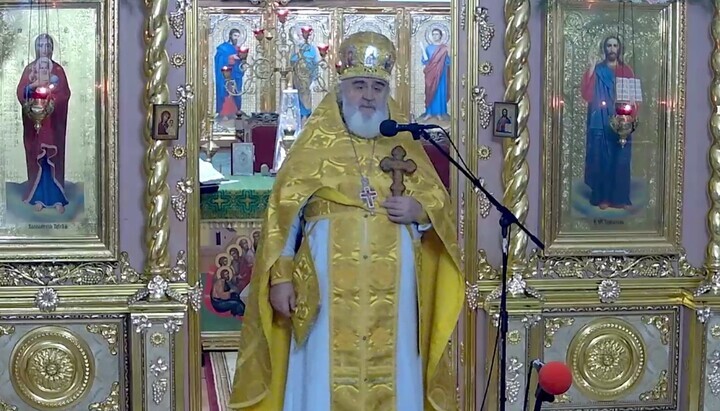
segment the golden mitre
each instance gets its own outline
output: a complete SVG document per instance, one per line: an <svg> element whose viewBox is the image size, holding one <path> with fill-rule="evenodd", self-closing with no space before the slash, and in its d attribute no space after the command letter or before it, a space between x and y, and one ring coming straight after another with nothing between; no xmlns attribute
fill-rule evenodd
<svg viewBox="0 0 720 411"><path fill-rule="evenodd" d="M375 78L390 82L392 70L396 60L396 50L394 45L390 39L379 33L366 31L353 34L346 38L342 43L339 49L338 55L340 60L336 66L340 80L356 77L366 77Z"/></svg>

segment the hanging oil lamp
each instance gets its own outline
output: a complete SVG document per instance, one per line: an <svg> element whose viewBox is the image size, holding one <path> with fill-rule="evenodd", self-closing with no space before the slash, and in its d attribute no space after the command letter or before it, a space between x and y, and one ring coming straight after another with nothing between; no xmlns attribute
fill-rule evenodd
<svg viewBox="0 0 720 411"><path fill-rule="evenodd" d="M39 87L33 90L26 99L23 105L23 112L29 119L33 121L36 132L40 131L43 120L54 112L54 101L52 97L52 84L48 87Z"/></svg>
<svg viewBox="0 0 720 411"><path fill-rule="evenodd" d="M615 115L610 117L610 126L618 135L618 142L622 148L625 146L629 135L635 131L637 127L637 119L634 105L629 102L618 102L615 106Z"/></svg>

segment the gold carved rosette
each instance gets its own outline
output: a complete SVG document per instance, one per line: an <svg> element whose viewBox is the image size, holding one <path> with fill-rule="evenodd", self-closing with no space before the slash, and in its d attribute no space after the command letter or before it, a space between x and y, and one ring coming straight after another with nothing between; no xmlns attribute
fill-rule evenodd
<svg viewBox="0 0 720 411"><path fill-rule="evenodd" d="M126 408L130 388L125 382L129 374L129 353L127 349L126 315L118 314L56 314L34 315L4 315L0 316L0 337L1 355L7 359L7 369L2 378L7 378L0 391L0 409L13 410L31 409L48 411L53 410L78 409L98 410Z"/></svg>

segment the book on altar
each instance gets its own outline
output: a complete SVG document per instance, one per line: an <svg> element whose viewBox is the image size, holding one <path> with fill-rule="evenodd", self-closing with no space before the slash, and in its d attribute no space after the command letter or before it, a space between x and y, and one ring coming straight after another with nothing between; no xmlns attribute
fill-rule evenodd
<svg viewBox="0 0 720 411"><path fill-rule="evenodd" d="M223 181L227 180L225 176L214 168L210 161L207 161L201 158L200 157L199 166L199 183L202 185L215 185L219 184Z"/></svg>
<svg viewBox="0 0 720 411"><path fill-rule="evenodd" d="M634 78L630 78L616 77L616 102L642 102L642 92L640 79Z"/></svg>

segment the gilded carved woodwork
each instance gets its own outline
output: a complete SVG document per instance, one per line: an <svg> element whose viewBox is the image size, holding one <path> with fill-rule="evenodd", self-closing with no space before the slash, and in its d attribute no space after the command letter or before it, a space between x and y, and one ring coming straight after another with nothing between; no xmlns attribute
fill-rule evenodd
<svg viewBox="0 0 720 411"><path fill-rule="evenodd" d="M169 92L167 82L169 67L169 58L165 47L168 38L169 26L167 16L168 0L147 0L145 4L146 8L145 29L144 33L145 51L144 74L147 79L144 99L146 114L146 121L143 134L146 146L146 152L143 163L145 174L147 178L144 203L146 211L145 240L147 252L144 272L150 276L168 274L170 262L168 252L169 231L170 227L168 216L170 197L167 179L169 168L169 161L166 141L153 139L153 113L155 104L169 103Z"/></svg>
<svg viewBox="0 0 720 411"><path fill-rule="evenodd" d="M91 404L88 408L89 411L115 411L120 410L121 403L120 402L120 385L117 381L112 383L109 394L106 399L100 402L96 402Z"/></svg>
<svg viewBox="0 0 720 411"><path fill-rule="evenodd" d="M16 392L27 404L40 409L71 407L87 394L95 374L95 365L93 353L83 339L64 327L45 326L32 330L21 338L13 351L10 361L10 380Z"/></svg>
<svg viewBox="0 0 720 411"><path fill-rule="evenodd" d="M567 360L573 375L574 386L586 396L594 400L610 401L621 398L639 382L644 373L647 360L646 348L641 335L632 325L625 321L614 318L604 318L592 322L585 326L572 340L568 349Z"/></svg>

